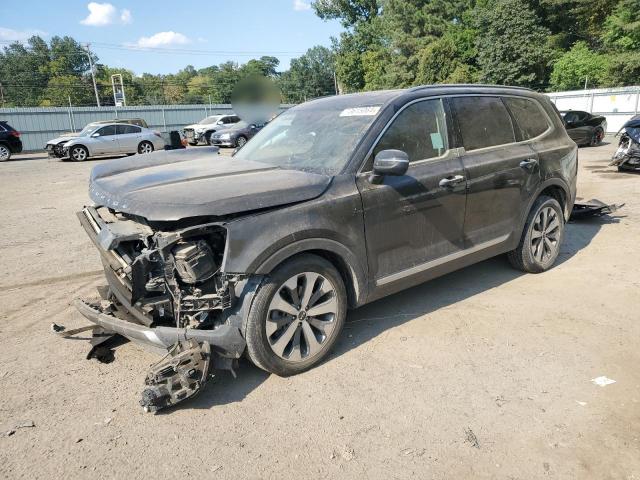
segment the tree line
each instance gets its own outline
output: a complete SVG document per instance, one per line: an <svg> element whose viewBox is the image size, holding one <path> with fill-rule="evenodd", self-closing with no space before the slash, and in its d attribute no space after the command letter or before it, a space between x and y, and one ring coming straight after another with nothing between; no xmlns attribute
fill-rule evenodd
<svg viewBox="0 0 640 480"><path fill-rule="evenodd" d="M344 29L338 38L333 38L331 48L316 46L291 61L289 70L279 71L280 60L272 56L263 56L241 64L230 61L200 69L188 66L174 74L160 75L145 73L139 76L126 69L113 68L101 63L97 56L71 37L52 37L49 42L38 36L31 37L26 43L11 43L0 51L0 101L3 106L40 106L95 105L95 97L90 72L90 63L94 64L101 105L112 105L111 75L119 72L123 77L128 105L213 103L229 103L234 86L244 78L257 75L271 77L281 89L283 103L296 103L324 95L390 88L401 88L422 84L453 83L486 83L524 86L543 91L631 85L640 83L640 0L315 0L311 6L321 19L340 21Z"/></svg>

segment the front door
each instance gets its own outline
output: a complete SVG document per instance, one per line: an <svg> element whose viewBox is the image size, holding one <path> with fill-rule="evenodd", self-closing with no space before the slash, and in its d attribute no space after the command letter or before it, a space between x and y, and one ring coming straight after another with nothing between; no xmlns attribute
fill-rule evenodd
<svg viewBox="0 0 640 480"><path fill-rule="evenodd" d="M521 234L515 230L519 224L522 213L539 182L538 155L527 142L517 142L516 129L505 104L500 97L486 96L462 96L449 99L457 121L463 148L462 160L467 180L467 205L464 225L465 249L471 249L487 247L507 241L511 234Z"/></svg>
<svg viewBox="0 0 640 480"><path fill-rule="evenodd" d="M432 261L461 251L463 247L463 227L465 207L465 179L462 164L455 150L449 149L449 136L445 111L442 99L425 99L409 104L395 118L379 140L357 181L364 208L365 232L370 273L378 287L382 287L418 273ZM370 172L375 154L386 149L397 149L406 152L410 161L407 173L402 176L385 176L380 184L370 182Z"/></svg>
<svg viewBox="0 0 640 480"><path fill-rule="evenodd" d="M95 132L98 134L95 138L92 134L91 150L92 150L91 154L95 155L118 154L120 151L116 129L116 125L108 125L101 128Z"/></svg>

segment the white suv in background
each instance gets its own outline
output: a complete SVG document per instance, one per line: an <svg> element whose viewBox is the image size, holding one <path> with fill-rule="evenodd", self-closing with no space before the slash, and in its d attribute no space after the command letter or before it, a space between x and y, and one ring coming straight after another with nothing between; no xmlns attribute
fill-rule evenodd
<svg viewBox="0 0 640 480"><path fill-rule="evenodd" d="M238 123L240 119L237 115L233 114L229 115L217 115L209 116L197 123L183 127L184 135L190 145L194 146L201 142L211 146L211 135L217 131L228 128Z"/></svg>

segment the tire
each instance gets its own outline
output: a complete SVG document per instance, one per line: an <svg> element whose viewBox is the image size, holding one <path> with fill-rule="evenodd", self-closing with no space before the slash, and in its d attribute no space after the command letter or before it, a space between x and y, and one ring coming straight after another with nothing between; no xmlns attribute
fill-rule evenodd
<svg viewBox="0 0 640 480"><path fill-rule="evenodd" d="M85 161L89 157L89 153L86 147L79 145L75 145L77 146L72 146L69 152L69 158L74 161L78 162Z"/></svg>
<svg viewBox="0 0 640 480"><path fill-rule="evenodd" d="M594 130L592 137L590 141L589 146L593 146L592 147L600 145L604 136L604 131L599 127Z"/></svg>
<svg viewBox="0 0 640 480"><path fill-rule="evenodd" d="M0 162L3 161L8 161L11 157L11 151L8 146L4 145L5 144L0 144Z"/></svg>
<svg viewBox="0 0 640 480"><path fill-rule="evenodd" d="M148 141L142 141L138 146L138 154L145 154L150 153L154 151L154 147L152 143Z"/></svg>
<svg viewBox="0 0 640 480"><path fill-rule="evenodd" d="M205 140L205 143L210 146L211 145L211 137L214 132L206 132L204 136Z"/></svg>
<svg viewBox="0 0 640 480"><path fill-rule="evenodd" d="M236 148L242 148L247 142L247 138L241 135L236 140Z"/></svg>
<svg viewBox="0 0 640 480"><path fill-rule="evenodd" d="M347 307L346 290L341 276L331 263L321 257L311 254L300 254L289 259L275 269L258 289L249 312L245 333L248 355L255 365L269 372L282 376L287 376L303 372L319 362L327 355L335 343L345 322ZM307 308L299 308L307 298ZM312 316L313 309L323 313ZM312 290L305 296L309 284ZM288 313L278 308L285 308Z"/></svg>
<svg viewBox="0 0 640 480"><path fill-rule="evenodd" d="M197 146L198 144L198 142L189 142L187 143L191 146Z"/></svg>
<svg viewBox="0 0 640 480"><path fill-rule="evenodd" d="M542 194L534 203L527 219L521 239L517 248L507 254L511 265L515 268L528 273L541 273L551 268L557 259L563 239L565 225L562 208L556 199Z"/></svg>

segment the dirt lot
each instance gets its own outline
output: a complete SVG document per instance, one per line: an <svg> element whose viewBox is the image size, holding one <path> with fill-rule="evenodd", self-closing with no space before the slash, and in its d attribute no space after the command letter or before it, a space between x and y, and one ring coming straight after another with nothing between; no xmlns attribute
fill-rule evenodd
<svg viewBox="0 0 640 480"><path fill-rule="evenodd" d="M569 225L559 265L543 275L523 275L511 269L504 258L493 259L351 312L340 344L328 361L307 373L291 378L272 377L245 363L235 379L226 373L216 378L197 399L158 415L145 414L137 404L146 369L157 358L130 343L117 348L115 362L106 364L86 360L87 343L56 338L48 329L52 321L76 327L85 323L69 304L73 297L91 295L101 282L99 258L73 214L87 201L88 172L98 161L77 164L34 157L0 164L2 228L0 232L0 478L166 478L171 476L209 478L555 478L640 479L640 278L640 176L618 173L606 165L614 146L580 149L579 196L627 204L616 216ZM617 382L601 388L590 381L603 375Z"/></svg>

